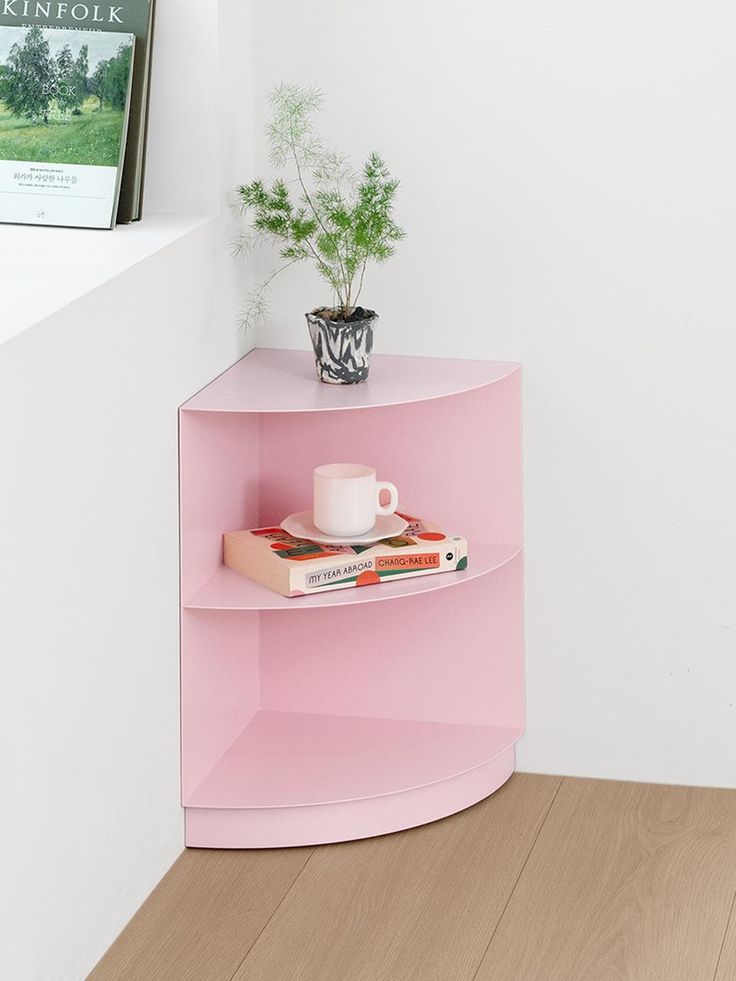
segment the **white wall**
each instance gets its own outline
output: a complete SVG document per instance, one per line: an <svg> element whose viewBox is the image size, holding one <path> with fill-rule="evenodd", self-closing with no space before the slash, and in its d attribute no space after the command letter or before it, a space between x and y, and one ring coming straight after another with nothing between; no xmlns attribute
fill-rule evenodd
<svg viewBox="0 0 736 981"><path fill-rule="evenodd" d="M220 194L220 184L216 172L219 150L218 111L220 88L218 76L219 60L218 7L228 5L217 0L204 0L200 3L176 3L171 0L155 0L154 44L152 58L144 205L146 211L181 212L191 211L212 213L217 210Z"/></svg>
<svg viewBox="0 0 736 981"><path fill-rule="evenodd" d="M734 9L721 1L696 5L655 0L550 3L406 2L375 0L369 7L332 0L256 0L254 26L259 168L264 169L265 93L280 79L317 84L328 94L324 134L359 159L376 147L403 181L397 210L409 234L393 263L373 273L363 299L381 313L377 348L384 352L521 360L525 373L528 652L528 731L518 755L521 769L616 778L736 786L736 510L736 384L736 300L733 292L736 145L731 98L736 81ZM273 292L272 326L260 336L263 345L307 347L302 312L328 298L313 273L299 270L282 278Z"/></svg>
<svg viewBox="0 0 736 981"><path fill-rule="evenodd" d="M179 803L177 406L248 350L249 341L236 331L236 316L248 270L228 255L226 216L210 219L0 347L0 457L2 473L0 520L0 570L2 678L0 700L0 978L9 981L81 981L179 853L183 844L183 821ZM157 39L163 54L155 74L147 210L216 211L236 173L248 168L251 140L250 61L239 56L240 44L250 49L249 7L210 3L206 50L220 54L201 69L211 83L210 99L231 122L223 139L218 141L218 119L207 118L206 167L192 165L203 158L184 156L180 173L154 125L173 89L166 80L167 71L178 76L191 39L186 16L180 33ZM159 0L162 26L173 22L174 0ZM83 232L93 261L96 236L121 234ZM146 221L121 233L146 236ZM39 265L37 289L49 290ZM34 229L40 240L55 230Z"/></svg>
<svg viewBox="0 0 736 981"><path fill-rule="evenodd" d="M3 655L3 794L17 813L3 816L3 843L20 863L17 880L3 876L11 909L2 918L2 956L11 959L0 974L14 981L80 981L183 847L178 762L177 406L240 355L232 316L196 278L202 259L222 241L219 225L206 227L5 345L0 358L1 458L4 462L2 571ZM24 907L29 915L28 934L10 927Z"/></svg>

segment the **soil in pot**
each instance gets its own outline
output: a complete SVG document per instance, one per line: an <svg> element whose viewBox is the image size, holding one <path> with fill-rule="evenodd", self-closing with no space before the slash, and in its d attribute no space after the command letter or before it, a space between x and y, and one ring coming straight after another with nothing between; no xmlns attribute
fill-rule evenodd
<svg viewBox="0 0 736 981"><path fill-rule="evenodd" d="M353 323L374 318L378 315L374 311L359 306L354 308L348 318L345 318L341 310L334 308L319 308L312 311L312 315L337 323Z"/></svg>

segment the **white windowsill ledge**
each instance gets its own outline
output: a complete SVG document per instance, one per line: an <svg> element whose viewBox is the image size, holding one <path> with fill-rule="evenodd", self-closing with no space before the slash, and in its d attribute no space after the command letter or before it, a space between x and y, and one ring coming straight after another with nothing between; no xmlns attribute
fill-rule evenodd
<svg viewBox="0 0 736 981"><path fill-rule="evenodd" d="M0 344L43 320L148 257L212 220L213 216L146 213L142 221L110 230L72 229L0 224Z"/></svg>

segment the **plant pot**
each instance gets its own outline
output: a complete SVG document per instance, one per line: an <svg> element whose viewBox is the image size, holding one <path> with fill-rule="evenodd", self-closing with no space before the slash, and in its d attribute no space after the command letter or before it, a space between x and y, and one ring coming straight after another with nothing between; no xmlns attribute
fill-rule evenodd
<svg viewBox="0 0 736 981"><path fill-rule="evenodd" d="M353 321L336 321L323 316L321 310L305 314L314 351L317 376L320 381L331 384L355 384L366 380L369 374L370 358L373 345L373 326L378 317L373 310L358 310L363 316Z"/></svg>

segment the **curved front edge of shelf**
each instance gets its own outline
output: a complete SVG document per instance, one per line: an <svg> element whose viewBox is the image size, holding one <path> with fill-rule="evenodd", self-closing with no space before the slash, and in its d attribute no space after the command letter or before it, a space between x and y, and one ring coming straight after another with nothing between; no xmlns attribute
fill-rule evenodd
<svg viewBox="0 0 736 981"><path fill-rule="evenodd" d="M496 571L518 556L523 548L519 545L485 544L471 543L470 564L466 570L459 572L445 572L432 575L398 579L393 582L385 582L363 587L328 591L324 593L293 597L285 597L223 565L184 605L185 610L283 610L294 611L388 601L457 586Z"/></svg>
<svg viewBox="0 0 736 981"><path fill-rule="evenodd" d="M378 797L302 806L217 809L190 807L185 808L186 833L185 842L188 847L221 848L272 848L314 845L372 837L407 829L440 819L469 807L490 795L506 782L515 770L515 749L513 745L483 764L438 782Z"/></svg>
<svg viewBox="0 0 736 981"><path fill-rule="evenodd" d="M521 366L515 362L498 362L389 355L372 355L371 377L358 385L333 385L320 383L315 376L314 357L311 352L259 348L252 351L224 372L180 407L181 412L246 413L277 413L324 412L384 408L457 396L496 384L519 372Z"/></svg>

